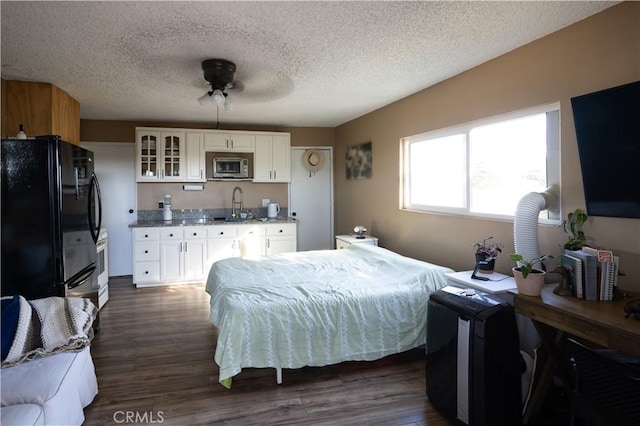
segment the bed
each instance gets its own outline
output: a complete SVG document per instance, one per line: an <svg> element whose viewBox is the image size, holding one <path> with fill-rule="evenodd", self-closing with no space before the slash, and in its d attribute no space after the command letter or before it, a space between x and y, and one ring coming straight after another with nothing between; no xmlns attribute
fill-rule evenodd
<svg viewBox="0 0 640 426"><path fill-rule="evenodd" d="M244 368L276 368L278 384L282 381L281 369L329 365L347 361L372 361L425 344L426 336L427 301L430 293L446 285L445 273L454 272L448 268L406 257L377 246L356 244L340 250L324 250L288 253L268 257L224 259L214 263L210 270L205 288L210 295L210 322L219 328L214 360L219 365L219 382L229 389L233 377Z"/></svg>

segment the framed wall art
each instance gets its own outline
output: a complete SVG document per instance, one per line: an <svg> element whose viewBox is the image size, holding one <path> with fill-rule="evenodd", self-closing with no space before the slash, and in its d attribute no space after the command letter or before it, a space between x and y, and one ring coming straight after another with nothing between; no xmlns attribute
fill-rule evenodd
<svg viewBox="0 0 640 426"><path fill-rule="evenodd" d="M370 141L362 144L348 146L345 154L346 170L346 180L372 178L372 144Z"/></svg>

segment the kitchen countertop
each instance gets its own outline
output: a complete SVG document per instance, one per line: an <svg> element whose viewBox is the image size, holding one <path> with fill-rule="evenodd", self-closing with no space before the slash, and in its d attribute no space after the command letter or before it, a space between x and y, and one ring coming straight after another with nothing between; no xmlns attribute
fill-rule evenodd
<svg viewBox="0 0 640 426"><path fill-rule="evenodd" d="M265 219L267 218L250 219L227 221L223 219L175 219L171 221L155 220L141 220L134 222L129 225L129 228L154 227L187 226L200 226L231 225L236 224L240 225L261 224L290 223L296 223L296 219L288 218Z"/></svg>

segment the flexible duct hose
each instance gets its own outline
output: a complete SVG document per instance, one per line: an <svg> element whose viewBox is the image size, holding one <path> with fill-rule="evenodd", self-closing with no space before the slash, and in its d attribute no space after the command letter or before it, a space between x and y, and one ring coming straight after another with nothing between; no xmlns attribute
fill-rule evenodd
<svg viewBox="0 0 640 426"><path fill-rule="evenodd" d="M532 192L526 195L519 201L514 221L514 238L515 252L522 255L525 260L540 256L538 245L538 218L541 211L548 208L554 201L556 196L551 192L553 188L549 188L543 193L538 193ZM541 268L540 263L532 265L536 268Z"/></svg>

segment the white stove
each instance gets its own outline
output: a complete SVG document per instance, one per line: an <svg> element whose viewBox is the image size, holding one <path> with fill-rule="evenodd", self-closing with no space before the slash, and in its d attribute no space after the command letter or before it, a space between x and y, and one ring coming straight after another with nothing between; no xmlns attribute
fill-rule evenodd
<svg viewBox="0 0 640 426"><path fill-rule="evenodd" d="M99 234L98 239L96 244L97 252L98 280L99 287L98 296L98 309L101 309L102 307L107 301L109 297L108 290L108 236L106 228L101 228Z"/></svg>

